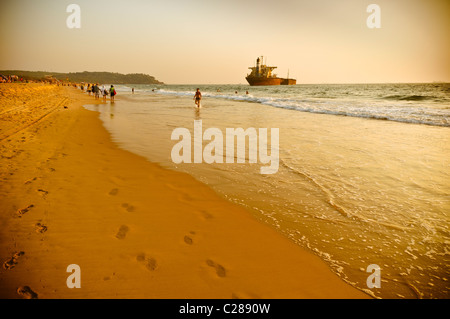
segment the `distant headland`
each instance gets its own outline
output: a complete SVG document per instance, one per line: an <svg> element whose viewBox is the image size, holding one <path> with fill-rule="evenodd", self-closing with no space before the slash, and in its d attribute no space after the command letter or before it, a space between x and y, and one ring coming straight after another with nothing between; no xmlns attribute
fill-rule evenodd
<svg viewBox="0 0 450 319"><path fill-rule="evenodd" d="M91 83L135 84L165 84L157 80L152 76L140 73L126 74L107 72L86 72L62 73L39 71L1 70L0 74L5 75L15 75L26 80L44 80L51 77L60 81L66 81L76 83L86 82Z"/></svg>

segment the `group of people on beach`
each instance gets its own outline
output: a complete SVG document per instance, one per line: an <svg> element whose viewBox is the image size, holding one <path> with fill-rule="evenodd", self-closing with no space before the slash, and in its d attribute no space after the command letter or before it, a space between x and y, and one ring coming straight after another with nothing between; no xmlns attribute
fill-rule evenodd
<svg viewBox="0 0 450 319"><path fill-rule="evenodd" d="M100 98L101 93L103 97L103 101L106 101L108 94L111 98L111 102L114 102L114 98L116 94L117 94L113 85L108 89L106 89L104 85L100 88L98 83L94 84L87 83L86 91L90 96L92 92L96 100ZM84 86L85 85L81 84L81 90L84 91Z"/></svg>
<svg viewBox="0 0 450 319"><path fill-rule="evenodd" d="M103 97L103 101L106 101L108 94L111 98L111 102L114 102L114 97L116 94L115 88L112 84L108 91L108 89L106 89L104 85L100 88L98 83L92 84L88 83L86 88L86 92L90 95L93 94L96 99L100 99L100 95L101 93ZM201 103L202 95L199 88L197 88L194 97L195 105L199 108L201 107ZM84 84L83 82L80 86L81 90L84 91ZM132 92L134 95L134 88L132 88ZM249 94L247 90L245 94ZM217 91L220 92L219 88ZM238 94L237 90L235 93Z"/></svg>
<svg viewBox="0 0 450 319"><path fill-rule="evenodd" d="M19 82L23 82L24 80L23 78L16 75L4 75L0 74L0 83L10 83Z"/></svg>

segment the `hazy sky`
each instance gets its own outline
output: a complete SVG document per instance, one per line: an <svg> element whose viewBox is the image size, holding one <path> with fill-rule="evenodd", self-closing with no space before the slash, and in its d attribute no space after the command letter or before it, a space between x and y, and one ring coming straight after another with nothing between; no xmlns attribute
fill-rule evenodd
<svg viewBox="0 0 450 319"><path fill-rule="evenodd" d="M236 0L90 0L0 0L0 69L38 70L60 72L93 71L107 71L125 73L147 73L168 84L197 83L244 83L249 66L253 66L257 56L265 56L269 65L279 66L276 73L285 77L289 69L291 77L297 78L297 83L354 83L450 81L450 0L280 0L276 1ZM81 29L68 29L66 7L73 2L81 7ZM373 2L381 7L381 29L368 29L366 7Z"/></svg>

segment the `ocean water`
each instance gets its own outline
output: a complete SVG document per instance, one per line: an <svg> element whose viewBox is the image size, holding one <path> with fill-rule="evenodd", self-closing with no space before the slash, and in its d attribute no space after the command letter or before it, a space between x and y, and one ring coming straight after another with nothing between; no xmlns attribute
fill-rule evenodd
<svg viewBox="0 0 450 319"><path fill-rule="evenodd" d="M252 87L245 85L202 85L203 97L210 98L252 102L275 107L306 112L388 120L409 123L415 123L450 127L449 115L450 99L450 84L367 84L345 85L307 85ZM157 87L145 86L136 86L136 89L143 93L156 91L160 94L191 97L197 86L187 85ZM125 87L125 92L130 90Z"/></svg>
<svg viewBox="0 0 450 319"><path fill-rule="evenodd" d="M135 93L131 95L131 86L117 86L116 103L86 107L99 112L105 126L119 145L165 167L186 172L210 186L225 198L249 209L255 217L323 259L338 276L359 289L379 298L450 298L449 242L450 238L450 84L428 84L297 85L293 86L251 87L244 85L134 85ZM278 128L280 165L277 174L260 175L261 162L249 164L247 152L244 164L195 164L173 164L170 153L177 141L171 140L172 131L179 127L188 128L193 136L195 120L202 120L203 129L219 128L225 137L226 128ZM366 281L370 274L365 270L374 263L381 268L381 288L368 288ZM202 109L194 108L193 95L198 86L203 94Z"/></svg>

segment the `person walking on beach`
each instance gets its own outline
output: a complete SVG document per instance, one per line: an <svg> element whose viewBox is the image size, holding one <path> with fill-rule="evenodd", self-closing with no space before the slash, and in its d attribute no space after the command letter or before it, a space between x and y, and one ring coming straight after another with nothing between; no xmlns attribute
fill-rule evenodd
<svg viewBox="0 0 450 319"><path fill-rule="evenodd" d="M94 87L94 89L95 99L99 99L99 95L100 91L99 93L100 90L98 86L98 83L96 83Z"/></svg>
<svg viewBox="0 0 450 319"><path fill-rule="evenodd" d="M108 93L105 87L106 86L102 86L102 89L103 101L107 101L106 100Z"/></svg>
<svg viewBox="0 0 450 319"><path fill-rule="evenodd" d="M111 102L114 102L114 97L116 94L116 93L115 89L113 85L111 85L110 90Z"/></svg>
<svg viewBox="0 0 450 319"><path fill-rule="evenodd" d="M197 88L196 92L194 97L195 103L196 104L199 109L200 107L200 103L202 96L200 90L199 92L199 88Z"/></svg>

